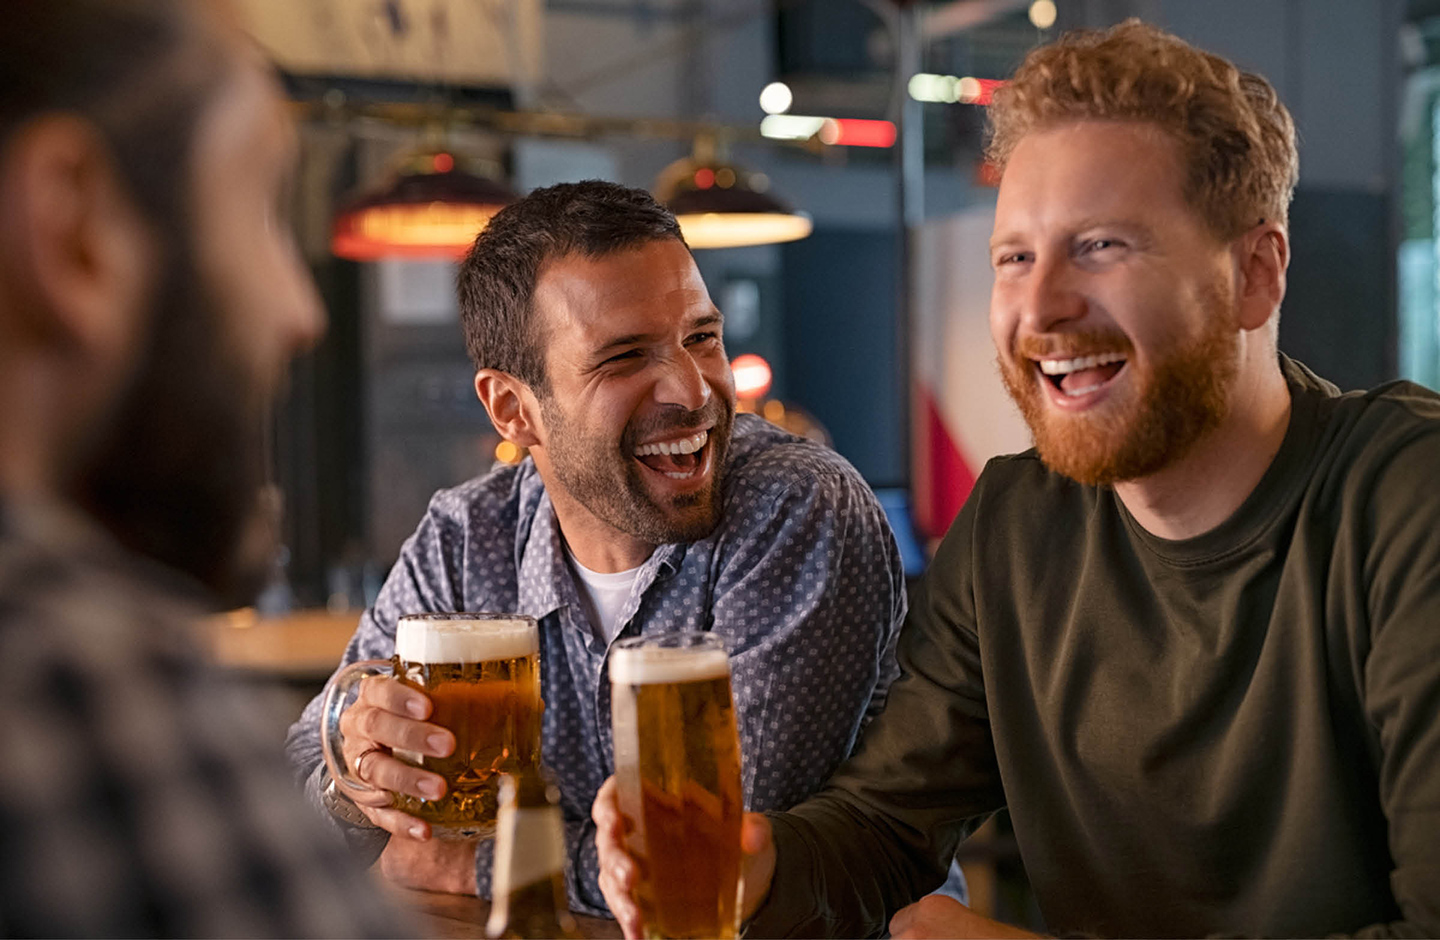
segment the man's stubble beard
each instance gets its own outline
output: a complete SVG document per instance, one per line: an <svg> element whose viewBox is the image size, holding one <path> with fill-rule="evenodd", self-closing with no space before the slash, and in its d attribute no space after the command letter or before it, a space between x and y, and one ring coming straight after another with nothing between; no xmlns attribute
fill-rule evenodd
<svg viewBox="0 0 1440 940"><path fill-rule="evenodd" d="M1016 351L1012 365L999 359L1001 377L1031 431L1039 456L1050 470L1088 486L1103 486L1142 478L1158 472L1186 455L1197 443L1221 424L1230 409L1231 393L1239 366L1239 343L1233 316L1218 289L1206 291L1208 315L1204 332L1189 344L1167 351L1150 370L1137 376L1136 395L1116 414L1067 418L1054 415L1044 401L1045 391L1039 388L1031 361ZM1116 349L1118 344L1098 336L1086 338L1095 348ZM1136 368L1133 351L1126 368Z"/></svg>
<svg viewBox="0 0 1440 940"><path fill-rule="evenodd" d="M650 545L697 541L713 532L720 520L723 488L734 416L734 406L717 394L695 412L674 407L644 421L627 426L618 444L599 435L591 435L582 430L582 422L571 422L549 392L537 394L548 435L547 454L558 483L594 516L615 529ZM707 445L711 452L712 470L708 487L660 505L646 488L642 471L632 454L638 442L668 431L692 430L712 422Z"/></svg>
<svg viewBox="0 0 1440 940"><path fill-rule="evenodd" d="M157 295L149 342L136 376L86 462L77 484L76 500L129 549L191 576L208 588L222 607L250 603L268 573L276 542L275 519L262 495L266 474L264 437L272 399L227 346L221 305L197 274L191 246L177 238L167 260L166 275Z"/></svg>

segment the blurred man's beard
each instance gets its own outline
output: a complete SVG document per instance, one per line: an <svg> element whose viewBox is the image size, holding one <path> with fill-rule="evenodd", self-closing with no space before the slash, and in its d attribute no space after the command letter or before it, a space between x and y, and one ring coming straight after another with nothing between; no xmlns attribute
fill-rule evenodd
<svg viewBox="0 0 1440 940"><path fill-rule="evenodd" d="M275 540L275 525L262 502L268 397L227 346L221 308L198 278L188 251L175 251L157 301L149 345L134 381L79 475L77 498L124 546L200 580L226 607L251 602L267 574Z"/></svg>
<svg viewBox="0 0 1440 940"><path fill-rule="evenodd" d="M618 442L587 430L581 420L572 422L548 393L541 396L542 414L549 434L548 457L559 482L587 510L613 528L650 545L695 541L709 535L719 524L722 490L734 416L734 405L716 394L701 408L691 412L675 407L650 420L627 426ZM682 497L658 497L645 484L644 472L632 452L639 443L672 432L691 430L713 422L706 445L711 461L711 475L707 487Z"/></svg>
<svg viewBox="0 0 1440 940"><path fill-rule="evenodd" d="M1141 478L1156 473L1186 455L1198 441L1219 425L1229 410L1231 385L1238 368L1239 348L1232 317L1223 309L1224 300L1214 296L1205 332L1189 344L1166 351L1147 372L1131 375L1137 394L1122 406L1101 414L1064 415L1047 403L1032 361L1017 354L1012 365L1001 359L1001 377L1030 429L1040 457L1049 469L1085 485L1102 486ZM1126 369L1137 369L1132 349Z"/></svg>

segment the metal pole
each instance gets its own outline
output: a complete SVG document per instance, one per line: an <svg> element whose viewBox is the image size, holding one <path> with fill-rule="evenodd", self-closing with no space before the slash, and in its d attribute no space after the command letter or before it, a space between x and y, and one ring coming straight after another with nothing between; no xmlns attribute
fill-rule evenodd
<svg viewBox="0 0 1440 940"><path fill-rule="evenodd" d="M895 0L896 67L895 92L898 102L897 245L897 291L895 324L897 401L903 412L899 436L900 470L905 489L913 492L912 463L912 430L914 423L914 404L911 383L911 341L914 312L915 262L914 241L924 220L924 149L922 104L908 94L909 78L921 70L920 6L910 0Z"/></svg>

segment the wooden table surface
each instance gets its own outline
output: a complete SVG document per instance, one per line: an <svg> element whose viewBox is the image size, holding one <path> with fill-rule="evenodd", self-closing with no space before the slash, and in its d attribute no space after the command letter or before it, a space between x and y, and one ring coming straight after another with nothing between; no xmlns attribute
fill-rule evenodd
<svg viewBox="0 0 1440 940"><path fill-rule="evenodd" d="M399 906L413 912L426 935L437 940L450 940L454 938L486 938L485 923L489 915L490 903L476 897L394 888ZM615 921L579 914L573 914L580 932L587 938L621 938L622 933Z"/></svg>
<svg viewBox="0 0 1440 940"><path fill-rule="evenodd" d="M202 641L217 662L225 667L278 679L324 681L338 666L341 656L360 619L360 610L332 613L323 609L299 610L282 617L261 618L248 608L211 618L202 624Z"/></svg>

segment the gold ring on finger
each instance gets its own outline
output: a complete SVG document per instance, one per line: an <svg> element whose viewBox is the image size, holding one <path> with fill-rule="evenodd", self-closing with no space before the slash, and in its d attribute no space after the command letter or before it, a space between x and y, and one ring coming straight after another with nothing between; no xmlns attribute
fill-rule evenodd
<svg viewBox="0 0 1440 940"><path fill-rule="evenodd" d="M364 783L374 786L373 782L369 780L365 772L365 763L367 758L376 753L384 753L384 749L378 746L372 745L364 750L357 758L355 764L355 776Z"/></svg>

